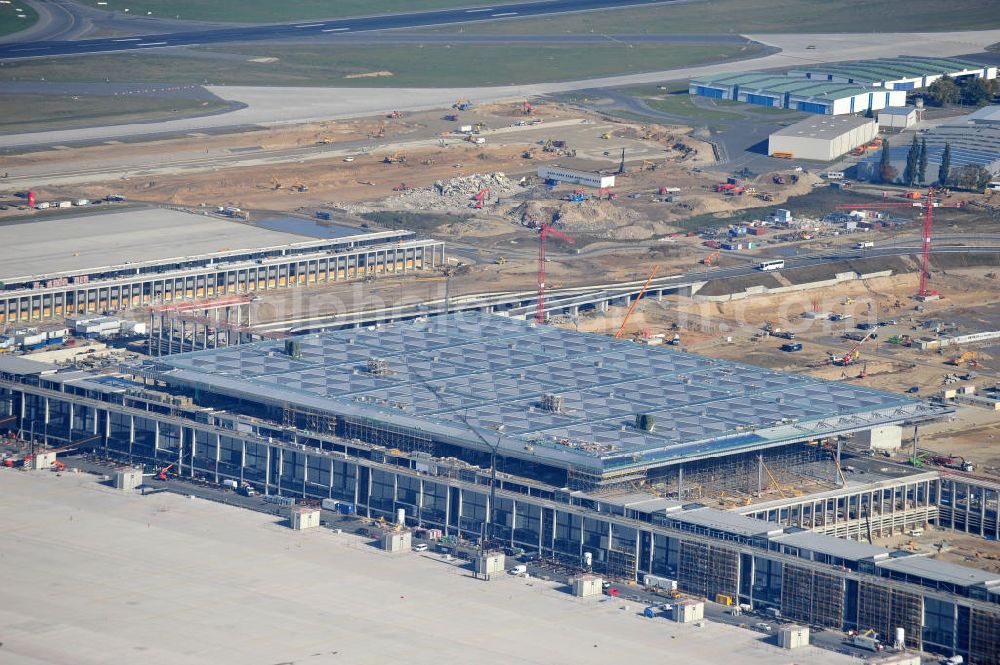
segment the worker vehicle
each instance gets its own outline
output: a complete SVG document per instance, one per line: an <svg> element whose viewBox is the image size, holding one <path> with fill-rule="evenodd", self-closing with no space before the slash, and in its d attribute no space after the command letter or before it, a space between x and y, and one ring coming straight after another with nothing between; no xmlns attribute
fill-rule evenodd
<svg viewBox="0 0 1000 665"><path fill-rule="evenodd" d="M512 567L508 572L509 574L514 575L522 575L527 573L527 566L523 564L519 564Z"/></svg>
<svg viewBox="0 0 1000 665"><path fill-rule="evenodd" d="M356 159L355 158L351 156L348 156L343 159L344 162L352 162Z"/></svg>
<svg viewBox="0 0 1000 665"><path fill-rule="evenodd" d="M428 551L429 547L426 543L418 543L411 548L415 552L423 552Z"/></svg>
<svg viewBox="0 0 1000 665"><path fill-rule="evenodd" d="M796 352L801 351L803 347L801 343L789 343L781 345L780 351L789 352Z"/></svg>
<svg viewBox="0 0 1000 665"><path fill-rule="evenodd" d="M855 244L855 249L870 249L874 247L874 243L870 241L862 241L864 242L859 242Z"/></svg>
<svg viewBox="0 0 1000 665"><path fill-rule="evenodd" d="M855 633L850 636L850 642L853 646L875 652L880 652L884 650L884 646L879 640L878 634L874 631L870 629L864 633Z"/></svg>

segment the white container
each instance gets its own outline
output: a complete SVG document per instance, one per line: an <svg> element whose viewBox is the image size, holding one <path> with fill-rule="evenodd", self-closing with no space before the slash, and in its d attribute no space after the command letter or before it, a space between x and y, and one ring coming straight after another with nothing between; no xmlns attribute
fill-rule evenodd
<svg viewBox="0 0 1000 665"><path fill-rule="evenodd" d="M230 479L223 479L222 484L225 488L235 490L239 488L239 484L236 480Z"/></svg>
<svg viewBox="0 0 1000 665"><path fill-rule="evenodd" d="M89 200L87 199L78 199L73 201L73 205L76 206L85 206L89 204Z"/></svg>
<svg viewBox="0 0 1000 665"><path fill-rule="evenodd" d="M339 501L332 499L326 498L328 499L322 499L321 504L322 509L333 511L336 511L339 505Z"/></svg>
<svg viewBox="0 0 1000 665"><path fill-rule="evenodd" d="M57 203L56 202L56 207L61 208L68 208L72 206L72 202L70 201L61 201Z"/></svg>
<svg viewBox="0 0 1000 665"><path fill-rule="evenodd" d="M52 205L48 202L41 202L35 205L36 209L41 210L47 209Z"/></svg>

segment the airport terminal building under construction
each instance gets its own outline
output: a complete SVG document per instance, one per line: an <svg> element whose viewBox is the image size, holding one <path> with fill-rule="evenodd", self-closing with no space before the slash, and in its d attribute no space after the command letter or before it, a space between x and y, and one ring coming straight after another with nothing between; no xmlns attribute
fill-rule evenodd
<svg viewBox="0 0 1000 665"><path fill-rule="evenodd" d="M339 499L364 516L393 518L403 508L407 522L470 538L486 537L576 565L589 553L595 570L613 577L641 580L643 573L671 577L686 592L774 609L789 619L827 627L873 629L886 636L903 627L907 646L996 664L1000 638L1000 575L858 542L864 529L886 534L935 522L988 537L1000 537L996 508L1000 488L971 483L942 473L890 465L872 469L863 482L847 478L837 463L840 437L899 439L900 427L942 417L949 410L899 395L495 316L478 313L446 316L370 329L345 330L155 358L103 374L0 356L0 427L58 445L90 448L125 461L174 465L183 477L247 481L266 494ZM797 469L827 477L829 491L725 510L698 503L707 491L750 489L780 470Z"/></svg>

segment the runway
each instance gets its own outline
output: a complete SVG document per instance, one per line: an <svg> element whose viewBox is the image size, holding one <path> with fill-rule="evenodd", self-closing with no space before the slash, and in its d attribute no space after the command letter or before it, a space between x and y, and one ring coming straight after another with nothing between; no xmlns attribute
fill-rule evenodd
<svg viewBox="0 0 1000 665"><path fill-rule="evenodd" d="M28 147L126 139L131 137L177 135L194 132L312 122L377 115L391 110L418 111L449 107L455 99L468 98L478 103L523 99L559 92L653 84L727 72L800 67L804 65L845 60L890 57L913 53L914 44L920 44L921 55L941 57L955 56L984 50L986 46L1000 42L1000 30L942 33L887 33L874 40L867 34L793 34L743 35L748 39L762 43L779 51L759 58L661 71L571 81L509 86L451 88L314 88L212 86L207 89L219 98L245 104L245 108L230 113L152 123L141 123L24 133L0 136L0 149L23 149Z"/></svg>
<svg viewBox="0 0 1000 665"><path fill-rule="evenodd" d="M20 42L0 45L0 59L7 60L135 51L237 42L242 43L267 40L296 39L352 33L415 28L556 15L567 13L616 9L625 7L675 3L683 0L536 0L492 7L465 8L285 24L198 29L134 36L76 40Z"/></svg>

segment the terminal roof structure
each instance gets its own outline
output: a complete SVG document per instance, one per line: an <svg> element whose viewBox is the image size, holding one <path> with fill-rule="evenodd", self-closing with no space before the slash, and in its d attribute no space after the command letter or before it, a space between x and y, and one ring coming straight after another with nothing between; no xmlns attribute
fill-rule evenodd
<svg viewBox="0 0 1000 665"><path fill-rule="evenodd" d="M560 467L605 471L626 468L648 468L792 443L942 415L946 410L901 395L695 355L671 348L649 346L490 314L461 314L371 328L314 334L295 338L301 351L288 353L282 343L272 341L170 356L150 361L138 371L170 384L283 408L290 405L479 450L499 445L505 455ZM637 414L650 414L655 424L651 432L636 427Z"/></svg>

